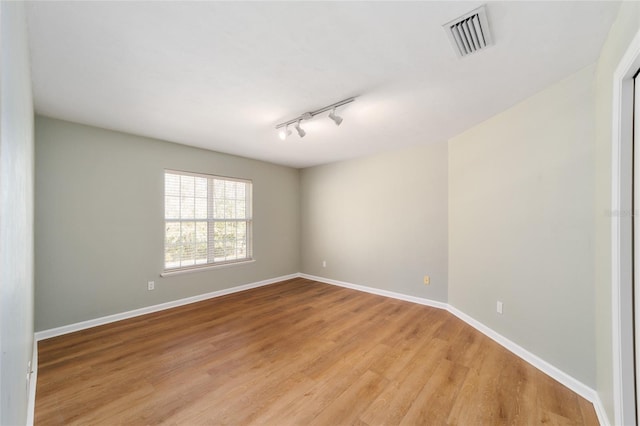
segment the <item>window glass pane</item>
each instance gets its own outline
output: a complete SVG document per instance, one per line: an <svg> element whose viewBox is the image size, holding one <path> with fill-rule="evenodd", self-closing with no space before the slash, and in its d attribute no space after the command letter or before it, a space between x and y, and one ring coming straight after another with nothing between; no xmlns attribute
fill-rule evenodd
<svg viewBox="0 0 640 426"><path fill-rule="evenodd" d="M173 245L180 243L180 222L167 222L165 228L165 240L168 244Z"/></svg>
<svg viewBox="0 0 640 426"><path fill-rule="evenodd" d="M165 195L179 196L180 188L180 176L178 175L166 173L165 176Z"/></svg>
<svg viewBox="0 0 640 426"><path fill-rule="evenodd" d="M165 219L178 219L180 216L180 198L176 196L165 196Z"/></svg>
<svg viewBox="0 0 640 426"><path fill-rule="evenodd" d="M206 178L196 177L195 180L195 196L201 198L205 198L205 200L208 196L207 191L208 179Z"/></svg>
<svg viewBox="0 0 640 426"><path fill-rule="evenodd" d="M198 243L196 246L196 264L206 264L208 261L207 244L206 242L204 243Z"/></svg>
<svg viewBox="0 0 640 426"><path fill-rule="evenodd" d="M246 184L244 183L238 183L237 192L237 198L240 199L245 199L246 189Z"/></svg>
<svg viewBox="0 0 640 426"><path fill-rule="evenodd" d="M223 219L225 216L225 202L226 201L218 199L214 200L214 218L219 219Z"/></svg>
<svg viewBox="0 0 640 426"><path fill-rule="evenodd" d="M203 264L208 262L208 222L197 222L195 225L195 227L196 253L195 251L196 264Z"/></svg>
<svg viewBox="0 0 640 426"><path fill-rule="evenodd" d="M236 197L237 182L230 181L226 181L228 182L225 182L225 197L228 199L235 199Z"/></svg>
<svg viewBox="0 0 640 426"><path fill-rule="evenodd" d="M224 180L214 179L214 197L217 198L224 198L224 192L225 182Z"/></svg>
<svg viewBox="0 0 640 426"><path fill-rule="evenodd" d="M182 260L180 264L182 267L195 265L194 248L193 246L184 246L183 249L183 253Z"/></svg>
<svg viewBox="0 0 640 426"><path fill-rule="evenodd" d="M180 266L179 255L180 248L173 246L167 246L165 252L165 269L175 268Z"/></svg>
<svg viewBox="0 0 640 426"><path fill-rule="evenodd" d="M243 258L247 257L246 252L246 239L247 235L246 234L247 226L246 222L237 222L236 239L236 248L237 254L239 258Z"/></svg>
<svg viewBox="0 0 640 426"><path fill-rule="evenodd" d="M195 222L181 222L181 239L182 247L181 266L189 266L195 264Z"/></svg>
<svg viewBox="0 0 640 426"><path fill-rule="evenodd" d="M246 234L247 223L245 222L237 222L237 231L238 235L240 235L245 236Z"/></svg>
<svg viewBox="0 0 640 426"><path fill-rule="evenodd" d="M205 198L196 198L195 201L195 218L200 219L207 219L207 199Z"/></svg>
<svg viewBox="0 0 640 426"><path fill-rule="evenodd" d="M202 242L206 243L208 238L208 223L206 222L197 222L196 224L195 235L195 241L198 243L202 243Z"/></svg>
<svg viewBox="0 0 640 426"><path fill-rule="evenodd" d="M191 197L185 197L183 196L180 201L181 202L180 209L180 217L183 219L195 219L195 199Z"/></svg>
<svg viewBox="0 0 640 426"><path fill-rule="evenodd" d="M174 223L168 222L165 226L165 268L180 267L181 244L180 243L180 223Z"/></svg>
<svg viewBox="0 0 640 426"><path fill-rule="evenodd" d="M216 261L224 260L224 239L226 232L226 227L224 222L214 222L214 256Z"/></svg>
<svg viewBox="0 0 640 426"><path fill-rule="evenodd" d="M245 219L246 217L246 203L243 201L237 201L236 204L236 213L235 218L240 219Z"/></svg>
<svg viewBox="0 0 640 426"><path fill-rule="evenodd" d="M189 197L193 197L195 194L195 177L191 176L181 176L181 184L180 188L181 194L184 198L186 196Z"/></svg>
<svg viewBox="0 0 640 426"><path fill-rule="evenodd" d="M225 207L224 218L229 219L234 218L235 216L235 200L226 200L225 205Z"/></svg>
<svg viewBox="0 0 640 426"><path fill-rule="evenodd" d="M237 258L236 249L236 239L237 235L236 234L237 222L227 222L227 232L225 236L225 254L228 259L233 259Z"/></svg>
<svg viewBox="0 0 640 426"><path fill-rule="evenodd" d="M181 225L181 233L182 241L186 243L187 242L191 242L191 243L195 242L195 222L182 222Z"/></svg>

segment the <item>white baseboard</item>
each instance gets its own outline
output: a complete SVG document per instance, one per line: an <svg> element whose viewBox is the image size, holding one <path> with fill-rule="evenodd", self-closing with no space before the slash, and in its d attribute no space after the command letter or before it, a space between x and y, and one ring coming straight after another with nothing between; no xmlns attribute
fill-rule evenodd
<svg viewBox="0 0 640 426"><path fill-rule="evenodd" d="M608 426L609 422L601 401L596 391L520 346L492 329L447 303L403 294L316 276L300 273L300 277L316 281L401 300L420 304L446 310L507 349L514 354L586 399L594 405L600 424Z"/></svg>
<svg viewBox="0 0 640 426"><path fill-rule="evenodd" d="M299 277L297 273L229 288L181 299L111 315L41 331L35 333L35 340L37 341L70 333L114 322L168 309L234 293L275 283Z"/></svg>
<svg viewBox="0 0 640 426"><path fill-rule="evenodd" d="M36 389L38 366L38 342L34 339L33 345L33 349L31 365L31 373L29 378L28 393L27 417L26 426L33 426L34 422L35 410L35 403Z"/></svg>
<svg viewBox="0 0 640 426"><path fill-rule="evenodd" d="M448 304L441 302L432 300L381 289L364 286L331 279L307 274L299 273L299 277L311 280L356 290L369 293L401 300L442 309L447 309Z"/></svg>
<svg viewBox="0 0 640 426"><path fill-rule="evenodd" d="M595 409L598 420L601 426L610 426L611 424L608 417L605 409L601 399L597 393L595 396L595 401L592 401Z"/></svg>
<svg viewBox="0 0 640 426"><path fill-rule="evenodd" d="M452 306L448 304L448 311L471 326L496 342L527 362L594 404L597 397L596 391L544 360L532 353L480 322Z"/></svg>

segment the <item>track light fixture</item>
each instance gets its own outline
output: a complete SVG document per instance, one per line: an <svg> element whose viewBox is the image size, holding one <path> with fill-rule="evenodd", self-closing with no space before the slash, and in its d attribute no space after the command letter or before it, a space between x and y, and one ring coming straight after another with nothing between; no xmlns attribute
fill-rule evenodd
<svg viewBox="0 0 640 426"><path fill-rule="evenodd" d="M279 137L283 140L292 133L288 128L289 125L293 124L300 138L305 137L306 133L301 126L301 121L310 119L319 114L330 111L328 116L338 127L344 119L336 114L336 108L355 101L355 97L351 97L311 112L307 112L295 118L279 124L274 127L277 129L283 129L279 131Z"/></svg>
<svg viewBox="0 0 640 426"><path fill-rule="evenodd" d="M342 123L343 119L342 117L338 116L335 114L336 108L334 107L332 111L329 113L328 117L335 122L336 126L338 126Z"/></svg>
<svg viewBox="0 0 640 426"><path fill-rule="evenodd" d="M292 132L288 128L288 126L286 126L280 130L278 134L281 140L285 140Z"/></svg>

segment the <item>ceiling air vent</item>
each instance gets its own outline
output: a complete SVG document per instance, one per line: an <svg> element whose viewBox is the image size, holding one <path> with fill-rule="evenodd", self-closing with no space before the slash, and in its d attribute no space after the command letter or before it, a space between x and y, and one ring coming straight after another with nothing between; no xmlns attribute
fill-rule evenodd
<svg viewBox="0 0 640 426"><path fill-rule="evenodd" d="M444 25L443 26L448 35L455 50L459 57L466 56L490 46L492 42L487 20L485 7L484 5Z"/></svg>

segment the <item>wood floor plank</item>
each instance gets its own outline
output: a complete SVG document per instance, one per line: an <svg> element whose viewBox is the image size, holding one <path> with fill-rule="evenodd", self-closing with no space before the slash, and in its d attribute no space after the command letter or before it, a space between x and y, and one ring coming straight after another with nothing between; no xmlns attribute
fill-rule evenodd
<svg viewBox="0 0 640 426"><path fill-rule="evenodd" d="M545 407L540 410L540 421L556 423L558 422L562 423L566 421L573 422L582 418L582 412L578 400L579 396L567 388L548 376L544 375L536 376L538 390L538 407Z"/></svg>
<svg viewBox="0 0 640 426"><path fill-rule="evenodd" d="M580 408L582 415L582 422L577 422L586 426L598 426L597 415L595 409L593 405L583 398L578 398L578 403L579 401Z"/></svg>
<svg viewBox="0 0 640 426"><path fill-rule="evenodd" d="M453 362L443 359L436 367L433 374L416 397L408 412L402 419L400 425L415 425L419 424L423 425L442 424L446 423L451 408L457 399L458 392L468 372L468 368L458 365Z"/></svg>
<svg viewBox="0 0 640 426"><path fill-rule="evenodd" d="M448 424L467 425L520 424L598 424L594 406L446 311L298 278L283 282L64 335L38 342L39 362L35 418L36 425L90 424L101 425L207 424L306 425L343 425Z"/></svg>
<svg viewBox="0 0 640 426"><path fill-rule="evenodd" d="M410 408L415 402L418 395L447 353L448 345L445 341L438 339L431 339L422 346L405 366L401 372L393 376L394 378L383 391L360 417L360 420L372 425L377 424L387 424L392 425L399 424L405 416Z"/></svg>
<svg viewBox="0 0 640 426"><path fill-rule="evenodd" d="M303 392L290 391L286 399L290 402L278 410L265 417L265 424L281 424L284 419L286 424L301 425L308 425L318 416L337 398L344 392L360 377L368 370L370 365L387 349L383 346L378 344L364 352L360 352L356 357L343 359L338 363L320 380L315 380L315 385Z"/></svg>
<svg viewBox="0 0 640 426"><path fill-rule="evenodd" d="M387 381L385 378L369 370L363 374L316 417L309 425L313 426L328 425L351 424L358 419L361 412L365 410L368 406L380 393L386 385Z"/></svg>
<svg viewBox="0 0 640 426"><path fill-rule="evenodd" d="M505 415L504 410L505 402L497 398L499 389L504 388L512 389L513 384L500 382L500 375L505 362L507 362L512 355L493 341L486 349L490 350L483 359L478 369L470 368L447 419L450 424L505 424ZM516 358L510 360L515 363Z"/></svg>

